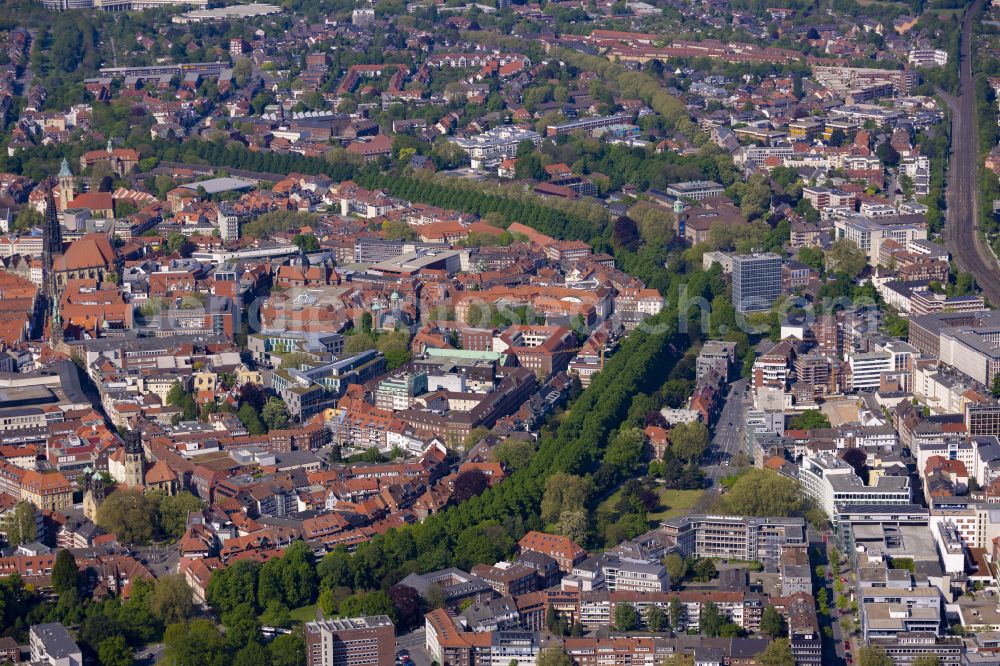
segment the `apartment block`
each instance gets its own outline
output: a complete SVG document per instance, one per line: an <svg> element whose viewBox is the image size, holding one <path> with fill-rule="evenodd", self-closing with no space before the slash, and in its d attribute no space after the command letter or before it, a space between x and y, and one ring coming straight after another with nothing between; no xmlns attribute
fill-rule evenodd
<svg viewBox="0 0 1000 666"><path fill-rule="evenodd" d="M31 626L29 633L29 643L32 663L43 664L50 666L82 666L83 662L82 652L65 627L59 622Z"/></svg>

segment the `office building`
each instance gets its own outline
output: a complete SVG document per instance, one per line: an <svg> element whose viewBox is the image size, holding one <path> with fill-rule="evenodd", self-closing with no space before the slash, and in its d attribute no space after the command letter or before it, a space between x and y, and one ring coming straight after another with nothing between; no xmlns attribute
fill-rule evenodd
<svg viewBox="0 0 1000 666"><path fill-rule="evenodd" d="M834 223L836 239L847 239L856 245L866 254L869 264L877 266L882 243L887 240L892 240L905 247L913 240L923 240L927 238L927 224L923 215L894 215L870 219L856 214L849 217L836 219Z"/></svg>
<svg viewBox="0 0 1000 666"><path fill-rule="evenodd" d="M389 617L383 615L354 618L322 619L305 623L306 661L307 666L378 666L395 663L395 627Z"/></svg>
<svg viewBox="0 0 1000 666"><path fill-rule="evenodd" d="M906 94L919 83L919 72L911 70L891 70L872 68L846 67L837 66L814 66L813 75L821 84L838 92L863 88L884 83L890 83L897 94Z"/></svg>
<svg viewBox="0 0 1000 666"><path fill-rule="evenodd" d="M963 327L972 328L979 328L1000 327L1000 311L987 310L979 312L943 312L911 317L909 323L908 342L926 355L937 357L941 357L941 334L950 329Z"/></svg>
<svg viewBox="0 0 1000 666"><path fill-rule="evenodd" d="M892 638L873 637L869 642L872 647L879 648L885 651L886 655L895 662L896 666L911 666L917 658L933 656L937 658L940 666L958 666L964 663L974 664L978 662L972 661L967 662L962 658L966 651L963 639L958 636L935 636L929 633L904 633Z"/></svg>
<svg viewBox="0 0 1000 666"><path fill-rule="evenodd" d="M620 113L609 116L597 116L584 118L557 125L548 125L545 133L547 137L552 137L564 134L569 134L575 131L579 131L589 133L595 130L618 125L629 124L632 120L632 113Z"/></svg>
<svg viewBox="0 0 1000 666"><path fill-rule="evenodd" d="M939 340L940 357L941 362L952 367L971 379L986 387L992 386L993 378L1000 370L1000 326L993 325L980 327L968 327L964 326L941 330Z"/></svg>
<svg viewBox="0 0 1000 666"><path fill-rule="evenodd" d="M1000 436L1000 404L994 403L967 403L965 407L965 424L970 437L991 436L989 435Z"/></svg>
<svg viewBox="0 0 1000 666"><path fill-rule="evenodd" d="M541 141L541 136L536 132L511 126L509 127L497 127L477 135L468 138L456 137L449 140L469 154L472 168L478 170L494 166L504 159L516 156L518 147L522 141L530 141L537 146Z"/></svg>
<svg viewBox="0 0 1000 666"><path fill-rule="evenodd" d="M416 397L422 395L428 391L428 380L426 372L417 372L415 373L404 373L386 378L379 383L375 393L375 403L377 407L396 411L410 409L413 405Z"/></svg>
<svg viewBox="0 0 1000 666"><path fill-rule="evenodd" d="M732 299L737 312L769 310L782 291L781 258L775 253L762 253L764 254L737 255L733 257Z"/></svg>
<svg viewBox="0 0 1000 666"><path fill-rule="evenodd" d="M724 189L722 185L713 181L688 181L668 185L665 189L668 195L672 196L678 199L690 199L698 201L715 196L720 196L724 194Z"/></svg>
<svg viewBox="0 0 1000 666"><path fill-rule="evenodd" d="M839 521L839 509L846 506L862 504L867 505L908 505L912 503L912 495L909 476L880 476L874 485L866 486L849 464L832 454L825 453L821 455L803 458L799 471L799 476L804 492L816 501L817 505L825 511L836 525Z"/></svg>
<svg viewBox="0 0 1000 666"><path fill-rule="evenodd" d="M860 552L873 551L882 553L887 556L914 557L920 549L928 552L937 561L936 551L933 547L933 540L929 528L929 510L916 504L879 506L853 504L845 506L838 510L839 518L838 533L844 552Z"/></svg>
<svg viewBox="0 0 1000 666"><path fill-rule="evenodd" d="M944 616L941 592L935 586L920 586L914 587L908 573L904 571L905 580L898 585L892 584L881 586L868 585L866 580L862 580L858 591L862 629L865 641L875 638L897 638L901 635L916 632L922 632L934 636L941 636L941 627Z"/></svg>
<svg viewBox="0 0 1000 666"><path fill-rule="evenodd" d="M343 393L349 384L358 384L370 381L385 371L385 356L374 350L368 350L327 363L304 369L290 368L279 368L272 373L272 387L285 403L292 418L303 421L333 404Z"/></svg>
<svg viewBox="0 0 1000 666"><path fill-rule="evenodd" d="M703 515L693 515L665 520L659 528L673 548L683 556L711 557L777 563L783 547L792 546L804 546L806 542L805 520L800 518L719 516Z"/></svg>
<svg viewBox="0 0 1000 666"><path fill-rule="evenodd" d="M848 363L851 373L851 381L850 388L855 391L876 390L880 387L882 373L894 371L892 354L888 352L872 351L874 352L856 353L848 354Z"/></svg>

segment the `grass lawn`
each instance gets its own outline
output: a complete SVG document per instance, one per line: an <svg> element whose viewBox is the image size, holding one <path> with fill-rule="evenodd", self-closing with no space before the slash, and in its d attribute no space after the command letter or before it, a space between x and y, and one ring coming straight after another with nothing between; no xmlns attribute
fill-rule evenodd
<svg viewBox="0 0 1000 666"><path fill-rule="evenodd" d="M316 604L311 604L313 605L304 606L290 611L290 616L294 622L302 622L302 623L314 620L316 616Z"/></svg>
<svg viewBox="0 0 1000 666"><path fill-rule="evenodd" d="M686 490L660 489L659 492L661 504L666 508L656 512L652 512L647 515L648 520L652 522L658 522L668 518L683 515L690 511L704 494L705 490Z"/></svg>

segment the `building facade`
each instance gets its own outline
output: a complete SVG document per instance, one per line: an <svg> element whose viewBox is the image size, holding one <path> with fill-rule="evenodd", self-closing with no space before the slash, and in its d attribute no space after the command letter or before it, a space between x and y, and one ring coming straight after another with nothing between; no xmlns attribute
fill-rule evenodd
<svg viewBox="0 0 1000 666"><path fill-rule="evenodd" d="M776 299L781 295L782 287L781 258L772 252L763 254L739 255L733 257L732 301L737 311L742 312L769 310Z"/></svg>
<svg viewBox="0 0 1000 666"><path fill-rule="evenodd" d="M307 666L376 666L395 663L395 628L388 616L369 616L356 618L323 619L305 623L306 661Z"/></svg>

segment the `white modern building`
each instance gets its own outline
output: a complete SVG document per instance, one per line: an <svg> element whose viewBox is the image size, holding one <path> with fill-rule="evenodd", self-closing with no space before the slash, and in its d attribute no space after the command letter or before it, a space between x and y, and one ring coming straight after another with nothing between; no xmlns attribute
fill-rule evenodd
<svg viewBox="0 0 1000 666"><path fill-rule="evenodd" d="M995 376L1000 370L1000 327L993 326L975 327L963 326L941 330L939 341L941 362L954 368L966 376L984 386L991 386Z"/></svg>
<svg viewBox="0 0 1000 666"><path fill-rule="evenodd" d="M483 170L491 168L504 159L516 157L518 147L522 141L530 141L536 146L541 143L542 137L536 132L515 127L496 127L480 134L468 138L456 137L449 140L469 153L472 169L477 170Z"/></svg>
<svg viewBox="0 0 1000 666"><path fill-rule="evenodd" d="M914 632L924 632L940 636L943 616L942 596L937 587L930 586L888 587L865 586L860 589L860 613L865 642L872 638L895 638L902 634L910 634Z"/></svg>
<svg viewBox="0 0 1000 666"><path fill-rule="evenodd" d="M848 353L847 358L851 373L851 389L855 391L876 390L880 387L881 373L894 371L893 354L886 352L874 351L876 352L868 352Z"/></svg>
<svg viewBox="0 0 1000 666"><path fill-rule="evenodd" d="M717 515L691 515L664 520L659 528L670 546L675 548L684 557L694 556L708 558L736 559L777 564L782 547L803 547L807 544L805 520L801 518L725 516Z"/></svg>
<svg viewBox="0 0 1000 666"><path fill-rule="evenodd" d="M866 486L849 464L832 454L826 453L820 455L803 458L799 471L799 476L804 492L816 502L836 524L839 507L855 505L896 505L911 504L912 494L909 478L904 476L880 476L874 486Z"/></svg>
<svg viewBox="0 0 1000 666"><path fill-rule="evenodd" d="M29 639L31 662L51 666L82 666L83 662L82 653L79 647L72 638L65 627L59 622L30 626Z"/></svg>
<svg viewBox="0 0 1000 666"><path fill-rule="evenodd" d="M847 217L849 218L835 219L834 224L836 238L849 240L860 248L866 255L871 266L877 265L879 255L882 242L889 239L894 240L904 247L913 239L927 239L927 230L926 223L916 223L904 222L898 223L894 220L883 218L877 220L869 219L859 216Z"/></svg>
<svg viewBox="0 0 1000 666"><path fill-rule="evenodd" d="M724 194L724 189L722 185L713 181L688 181L669 185L665 188L667 193L672 196L681 199L685 198L699 201L707 198Z"/></svg>
<svg viewBox="0 0 1000 666"><path fill-rule="evenodd" d="M946 65L948 61L948 51L941 49L921 48L917 48L910 51L908 61L911 66L918 67L942 67Z"/></svg>
<svg viewBox="0 0 1000 666"><path fill-rule="evenodd" d="M239 239L240 235L239 217L236 211L232 207L219 205L217 215L217 220L220 236L224 242L231 242Z"/></svg>

